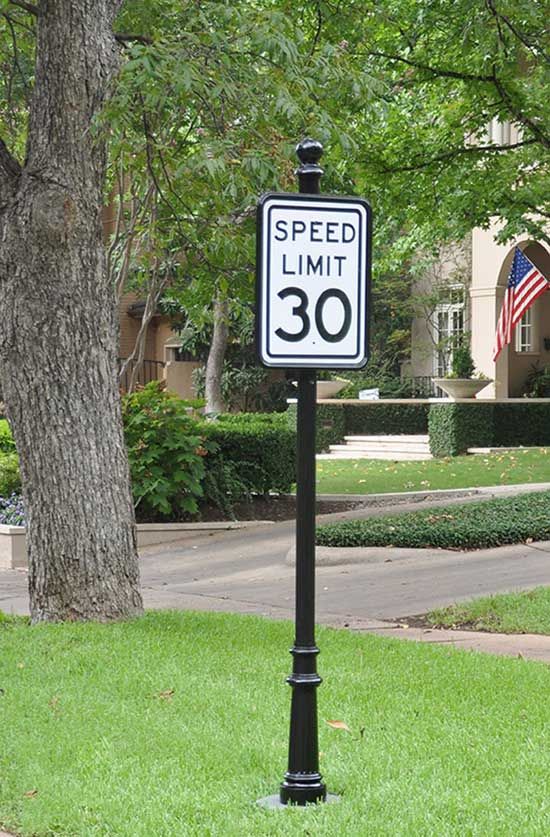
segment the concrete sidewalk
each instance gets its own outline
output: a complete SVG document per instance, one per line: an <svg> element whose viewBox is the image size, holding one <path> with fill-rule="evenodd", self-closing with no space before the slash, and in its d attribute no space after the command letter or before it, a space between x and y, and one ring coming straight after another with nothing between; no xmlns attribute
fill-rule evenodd
<svg viewBox="0 0 550 837"><path fill-rule="evenodd" d="M501 634L473 631L420 628L404 628L393 625L374 629L373 633L398 639L442 645L446 645L466 650L533 660L550 664L550 636L531 634Z"/></svg>
<svg viewBox="0 0 550 837"><path fill-rule="evenodd" d="M408 616L483 594L530 588L550 584L550 542L465 553L430 550L413 551L388 549L386 555L373 562L317 567L317 621L329 626L369 632L401 639L452 644L458 647L550 661L550 637L530 636L502 636L477 632L432 630L398 627ZM245 613L280 619L292 619L294 614L294 568L284 562L293 537L292 527L284 523L222 535L190 536L184 541L159 549L151 547L141 552L140 559L145 607ZM0 572L0 609L8 613L28 613L26 573L19 571Z"/></svg>
<svg viewBox="0 0 550 837"><path fill-rule="evenodd" d="M373 632L402 639L453 644L459 647L550 661L550 637L528 636L512 637L481 633L398 628L395 623L406 621L406 617L477 596L550 585L550 546L550 542L516 545L470 552L439 550L384 549L371 561L317 566L317 621L326 625ZM294 540L293 520L252 526L243 530L210 533L190 532L178 542L140 550L140 563L144 601L147 608L166 608L249 613L272 618L293 619L295 570L285 562ZM395 513L395 502L399 502L399 511L429 507L444 502L465 502L464 490L459 490L452 498L433 492L387 498L379 495L362 508L323 516L322 522ZM23 570L0 571L0 609L7 613L28 613L27 574ZM496 495L514 494L543 487L529 486L474 489L473 501Z"/></svg>

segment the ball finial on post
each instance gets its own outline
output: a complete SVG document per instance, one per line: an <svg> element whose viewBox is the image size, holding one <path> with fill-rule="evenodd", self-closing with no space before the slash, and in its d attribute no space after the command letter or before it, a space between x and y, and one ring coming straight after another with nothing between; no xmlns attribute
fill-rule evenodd
<svg viewBox="0 0 550 837"><path fill-rule="evenodd" d="M309 138L305 138L296 146L296 153L301 164L296 171L296 175L298 176L300 193L308 194L319 194L320 190L320 179L324 172L319 165L319 161L323 153L323 146L319 141Z"/></svg>

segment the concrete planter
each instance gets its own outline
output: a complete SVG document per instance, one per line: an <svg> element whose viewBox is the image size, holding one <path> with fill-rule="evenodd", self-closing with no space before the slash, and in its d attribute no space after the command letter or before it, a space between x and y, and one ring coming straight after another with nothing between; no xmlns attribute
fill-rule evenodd
<svg viewBox="0 0 550 837"><path fill-rule="evenodd" d="M334 397L337 394L347 385L347 381L325 380L318 380L316 386L316 395L317 399L326 399ZM292 381L293 385L297 387L297 381Z"/></svg>
<svg viewBox="0 0 550 837"><path fill-rule="evenodd" d="M21 526L13 526L1 524L0 527L0 569L14 569L27 566L25 528Z"/></svg>
<svg viewBox="0 0 550 837"><path fill-rule="evenodd" d="M468 398L474 398L478 393L492 382L492 379L471 379L449 378L433 378L434 384L447 393L452 400Z"/></svg>
<svg viewBox="0 0 550 837"><path fill-rule="evenodd" d="M240 522L226 521L221 522L195 523L137 524L137 532L138 550L155 545L160 545L180 540L187 533L206 533L219 531L245 528L252 525L256 525L263 521L244 521ZM26 568L27 564L25 527L19 526L0 525L0 570Z"/></svg>

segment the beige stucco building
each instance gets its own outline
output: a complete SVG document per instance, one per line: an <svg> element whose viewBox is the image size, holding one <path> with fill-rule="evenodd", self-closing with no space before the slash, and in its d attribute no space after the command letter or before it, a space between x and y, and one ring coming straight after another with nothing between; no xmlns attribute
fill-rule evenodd
<svg viewBox="0 0 550 837"><path fill-rule="evenodd" d="M145 343L144 362L138 376L139 384L145 384L152 380L164 380L168 389L187 399L194 398L196 394L192 383L192 372L202 364L195 359L188 357L181 352L181 339L172 328L169 318L160 314L155 314L147 328ZM120 298L118 308L120 331L119 351L121 364L132 354L141 324L144 304L134 292L126 292ZM129 373L121 380L121 390L126 391Z"/></svg>
<svg viewBox="0 0 550 837"><path fill-rule="evenodd" d="M419 302L412 326L412 343L411 362L407 374L423 380L444 375L450 368L453 344L465 333L470 335L472 354L477 371L493 380L478 397L493 398L521 397L524 393L527 377L534 367L550 366L550 293L545 293L536 300L516 328L512 343L503 349L495 363L492 359L496 328L516 246L550 279L550 251L545 244L533 241L526 237L507 245L498 244L495 239L498 229L494 224L489 230L475 229L457 249L447 251L429 274L417 285L416 294Z"/></svg>
<svg viewBox="0 0 550 837"><path fill-rule="evenodd" d="M491 379L492 383L481 391L479 398L500 398L519 397L524 394L527 377L534 367L543 368L550 365L550 293L545 293L536 300L516 328L511 344L503 349L495 363L492 358L497 324L516 246L520 248L550 282L550 249L546 244L533 241L526 236L505 245L497 243L498 224L494 223L487 229L474 229L466 239L454 248L446 248L439 259L416 286L415 293L418 303L412 326L412 342L411 361L404 373L427 383L431 378L444 376L450 369L452 347L464 333L469 335L476 370ZM488 126L486 140L499 145L520 140L519 130L512 124L494 121Z"/></svg>

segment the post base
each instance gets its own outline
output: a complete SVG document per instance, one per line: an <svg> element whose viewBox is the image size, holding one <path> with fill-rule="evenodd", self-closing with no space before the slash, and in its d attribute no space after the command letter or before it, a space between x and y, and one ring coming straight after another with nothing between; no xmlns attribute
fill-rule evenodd
<svg viewBox="0 0 550 837"><path fill-rule="evenodd" d="M257 804L262 807L269 809L285 809L289 807L299 807L303 808L307 807L306 803L299 804L291 801L283 802L281 800L280 794L265 797L257 800ZM322 802L328 804L339 802L341 798L338 794L326 793L325 798L316 800L308 804L318 804Z"/></svg>

